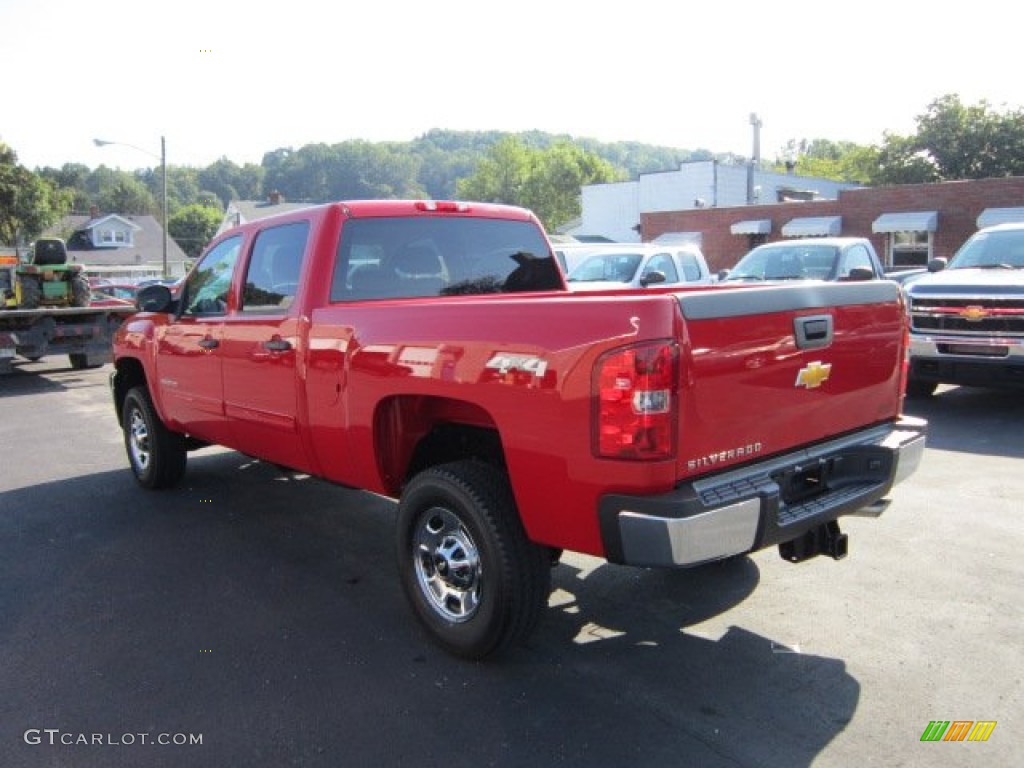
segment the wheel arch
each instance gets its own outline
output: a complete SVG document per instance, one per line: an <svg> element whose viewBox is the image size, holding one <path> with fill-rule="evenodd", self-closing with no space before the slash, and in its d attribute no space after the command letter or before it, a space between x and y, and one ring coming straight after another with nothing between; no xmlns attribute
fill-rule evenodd
<svg viewBox="0 0 1024 768"><path fill-rule="evenodd" d="M138 359L128 357L116 361L114 371L111 378L111 392L119 425L123 426L123 407L128 391L137 386L149 386L144 367Z"/></svg>
<svg viewBox="0 0 1024 768"><path fill-rule="evenodd" d="M426 396L401 395L385 399L377 407L374 418L374 449L381 478L389 493L397 498L410 478L430 467L473 458L505 471L506 463L500 434L494 418L479 405L455 399Z"/></svg>

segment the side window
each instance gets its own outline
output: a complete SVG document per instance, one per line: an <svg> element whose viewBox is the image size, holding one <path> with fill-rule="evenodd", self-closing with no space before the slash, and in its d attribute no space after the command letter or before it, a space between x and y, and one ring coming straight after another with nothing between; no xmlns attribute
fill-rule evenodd
<svg viewBox="0 0 1024 768"><path fill-rule="evenodd" d="M854 268L865 268L874 271L874 267L866 248L861 245L854 245L849 248L845 254L844 261L839 274L840 278L847 277Z"/></svg>
<svg viewBox="0 0 1024 768"><path fill-rule="evenodd" d="M188 278L183 289L184 304L183 316L205 316L218 315L226 313L233 270L239 254L242 241L242 236L238 235L223 241L207 252Z"/></svg>
<svg viewBox="0 0 1024 768"><path fill-rule="evenodd" d="M670 254L666 253L659 253L652 257L644 268L642 278L653 272L661 272L665 277L665 283L675 283L679 282L679 277L678 272Z"/></svg>
<svg viewBox="0 0 1024 768"><path fill-rule="evenodd" d="M700 281L703 277L700 265L696 256L692 253L680 252L678 256L681 268L683 269L684 279L688 282Z"/></svg>
<svg viewBox="0 0 1024 768"><path fill-rule="evenodd" d="M264 229L257 234L247 269L244 284L241 311L247 313L283 312L289 308L296 294L309 233L309 223L304 221Z"/></svg>

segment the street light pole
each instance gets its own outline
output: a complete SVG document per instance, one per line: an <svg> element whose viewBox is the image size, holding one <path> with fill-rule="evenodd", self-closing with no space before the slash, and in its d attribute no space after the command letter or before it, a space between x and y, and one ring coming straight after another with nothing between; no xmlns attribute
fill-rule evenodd
<svg viewBox="0 0 1024 768"><path fill-rule="evenodd" d="M160 160L162 180L162 228L163 232L162 253L162 278L168 278L168 205L167 182L166 147L165 137L161 135L161 153L158 157L153 153L134 145L121 142L98 139L93 139L94 144L98 147L113 145L125 146L136 150Z"/></svg>
<svg viewBox="0 0 1024 768"><path fill-rule="evenodd" d="M163 220L162 225L163 234L162 251L162 278L169 278L168 271L168 206L167 183L166 146L165 137L161 135L161 162L162 184L162 216Z"/></svg>

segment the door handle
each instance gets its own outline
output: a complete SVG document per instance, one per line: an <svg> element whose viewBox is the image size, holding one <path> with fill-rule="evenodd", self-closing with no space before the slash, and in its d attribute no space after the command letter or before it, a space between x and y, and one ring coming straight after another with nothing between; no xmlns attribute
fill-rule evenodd
<svg viewBox="0 0 1024 768"><path fill-rule="evenodd" d="M292 349L292 344L286 340L278 338L274 338L263 342L262 345L265 349L275 352L283 352Z"/></svg>
<svg viewBox="0 0 1024 768"><path fill-rule="evenodd" d="M834 323L831 315L802 316L794 319L794 335L797 347L801 349L813 349L827 347L831 345L834 333Z"/></svg>
<svg viewBox="0 0 1024 768"><path fill-rule="evenodd" d="M203 339L198 342L198 346L203 349L207 350L211 350L217 348L220 342L215 339L207 337Z"/></svg>

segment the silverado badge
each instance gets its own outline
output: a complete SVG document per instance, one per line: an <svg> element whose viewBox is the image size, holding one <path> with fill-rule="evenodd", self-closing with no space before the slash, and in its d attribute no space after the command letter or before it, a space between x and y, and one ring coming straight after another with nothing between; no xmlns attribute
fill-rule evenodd
<svg viewBox="0 0 1024 768"><path fill-rule="evenodd" d="M802 386L811 389L819 387L825 381L829 378L832 366L831 364L824 364L819 361L815 361L809 363L798 372L794 386Z"/></svg>

